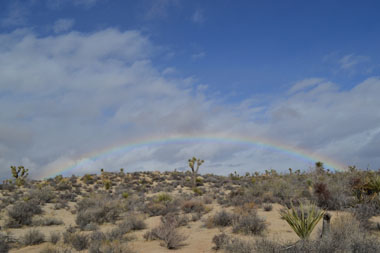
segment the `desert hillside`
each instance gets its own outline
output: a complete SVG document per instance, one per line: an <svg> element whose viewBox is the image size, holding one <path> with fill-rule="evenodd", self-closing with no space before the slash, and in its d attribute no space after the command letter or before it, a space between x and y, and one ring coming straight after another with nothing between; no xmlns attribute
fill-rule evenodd
<svg viewBox="0 0 380 253"><path fill-rule="evenodd" d="M49 179L36 181L21 177L23 168L13 168L19 177L5 181L0 186L1 221L0 252L134 252L138 253L153 252L176 252L180 253L207 252L380 252L380 207L379 203L380 177L378 172L361 171L352 167L346 172L331 172L324 169L322 164L317 164L316 168L307 172L293 171L283 174L272 171L242 175L233 172L228 177L209 174L200 175L190 172L135 172L131 173L102 171L98 174L66 177L58 176ZM305 223L307 228L291 228L288 217ZM332 217L328 228L323 217L326 213ZM323 221L328 230L321 238Z"/></svg>

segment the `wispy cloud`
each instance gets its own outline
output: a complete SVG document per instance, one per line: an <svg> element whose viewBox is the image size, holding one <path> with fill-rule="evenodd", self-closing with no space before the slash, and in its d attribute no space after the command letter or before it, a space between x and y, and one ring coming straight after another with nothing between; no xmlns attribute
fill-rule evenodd
<svg viewBox="0 0 380 253"><path fill-rule="evenodd" d="M94 6L95 4L105 0L46 0L46 4L48 8L56 10L62 8L63 5L70 4L76 6L80 6L86 8L90 8Z"/></svg>
<svg viewBox="0 0 380 253"><path fill-rule="evenodd" d="M179 0L152 0L154 1L149 1L149 6L145 14L145 18L149 19L166 18L169 14L169 12L170 8L179 6L180 2Z"/></svg>
<svg viewBox="0 0 380 253"><path fill-rule="evenodd" d="M20 3L19 1L12 1L8 8L7 13L4 18L1 19L1 25L5 27L14 26L20 26L25 24L26 23L29 12L28 8L29 4L28 2L24 3Z"/></svg>
<svg viewBox="0 0 380 253"><path fill-rule="evenodd" d="M203 11L199 9L197 9L192 16L191 20L195 23L201 24L202 23L206 20L205 19Z"/></svg>
<svg viewBox="0 0 380 253"><path fill-rule="evenodd" d="M339 61L339 62L341 69L347 70L351 69L361 63L367 62L371 59L370 58L366 56L351 54L350 54L343 56Z"/></svg>
<svg viewBox="0 0 380 253"><path fill-rule="evenodd" d="M200 53L196 53L192 55L191 54L191 58L194 60L198 60L203 58L207 55L206 54L205 52L198 52Z"/></svg>
<svg viewBox="0 0 380 253"><path fill-rule="evenodd" d="M73 26L75 22L75 20L73 19L60 19L56 21L53 26L53 31L56 33L64 32L70 30Z"/></svg>
<svg viewBox="0 0 380 253"><path fill-rule="evenodd" d="M319 78L309 78L300 81L296 83L288 90L288 94L292 94L312 87L323 81L323 79Z"/></svg>

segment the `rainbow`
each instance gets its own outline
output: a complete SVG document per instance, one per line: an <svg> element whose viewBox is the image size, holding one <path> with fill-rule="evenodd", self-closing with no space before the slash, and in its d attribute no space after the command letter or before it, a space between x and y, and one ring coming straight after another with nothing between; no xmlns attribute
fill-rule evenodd
<svg viewBox="0 0 380 253"><path fill-rule="evenodd" d="M318 161L323 161L325 168L338 171L346 169L346 165L330 158L307 150L277 142L258 137L237 136L229 137L212 134L213 135L199 135L195 136L175 135L164 137L147 137L143 139L135 140L122 143L118 143L106 148L87 153L76 159L68 164L54 168L50 168L41 175L41 178L49 178L67 172L73 172L75 168L84 167L89 162L94 162L98 160L103 159L111 155L123 154L132 150L137 149L142 147L157 146L172 144L210 143L227 144L235 144L253 146L268 149L288 155L304 161L312 162L313 164Z"/></svg>

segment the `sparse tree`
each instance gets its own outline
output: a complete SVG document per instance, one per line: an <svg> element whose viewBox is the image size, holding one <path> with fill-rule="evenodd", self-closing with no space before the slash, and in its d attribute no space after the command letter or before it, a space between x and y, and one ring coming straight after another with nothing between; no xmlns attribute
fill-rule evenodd
<svg viewBox="0 0 380 253"><path fill-rule="evenodd" d="M188 160L189 166L191 168L192 172L192 183L193 187L196 187L196 180L199 168L204 162L204 160L198 159L195 157L192 158Z"/></svg>

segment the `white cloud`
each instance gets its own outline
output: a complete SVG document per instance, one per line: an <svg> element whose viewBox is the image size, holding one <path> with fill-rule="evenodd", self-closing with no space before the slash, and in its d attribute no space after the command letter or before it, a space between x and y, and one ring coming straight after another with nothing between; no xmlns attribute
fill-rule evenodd
<svg viewBox="0 0 380 253"><path fill-rule="evenodd" d="M42 176L79 164L67 173L81 173L100 170L98 168L115 169L124 168L128 171L138 169L165 169L184 168L189 157L195 155L206 159L201 171L226 174L235 170L239 172L268 169L307 168L312 162L266 146L230 141L237 136L249 140L261 138L307 150L350 164L380 166L375 150L379 148L380 103L377 97L380 92L380 78L369 78L347 91L341 91L337 84L317 79L307 79L293 86L293 92L270 100L264 104L253 99L246 100L236 105L222 104L218 98L209 97L204 93L207 85L198 83L194 78L170 78L156 68L149 59L155 54L155 47L149 39L137 31L119 31L112 28L89 34L74 32L45 37L41 37L28 30L20 30L0 35L0 92L0 105L2 109L0 117L0 178L9 175L9 165L27 164L32 176ZM96 159L82 159L113 146L120 146L138 142L146 139L149 144L116 150ZM189 140L181 141L150 143L152 139L164 139L171 136L186 136ZM219 136L217 140L207 139L197 142L191 136Z"/></svg>
<svg viewBox="0 0 380 253"><path fill-rule="evenodd" d="M198 9L199 10L196 10L192 16L191 20L195 23L201 24L202 23L205 21L204 15L202 10Z"/></svg>
<svg viewBox="0 0 380 253"><path fill-rule="evenodd" d="M70 30L73 26L75 22L74 19L60 19L56 21L53 26L53 31L56 33L64 32Z"/></svg>

